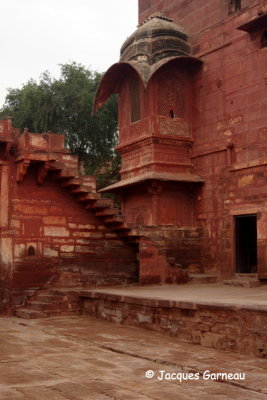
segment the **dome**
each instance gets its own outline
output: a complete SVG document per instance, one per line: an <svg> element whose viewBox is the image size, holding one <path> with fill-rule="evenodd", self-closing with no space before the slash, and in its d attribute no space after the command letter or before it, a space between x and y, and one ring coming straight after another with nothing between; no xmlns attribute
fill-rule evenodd
<svg viewBox="0 0 267 400"><path fill-rule="evenodd" d="M120 61L130 61L147 62L150 66L164 58L176 56L186 56L191 54L188 37L182 28L160 13L155 13L146 19L131 36L127 38L121 48L121 54Z"/></svg>

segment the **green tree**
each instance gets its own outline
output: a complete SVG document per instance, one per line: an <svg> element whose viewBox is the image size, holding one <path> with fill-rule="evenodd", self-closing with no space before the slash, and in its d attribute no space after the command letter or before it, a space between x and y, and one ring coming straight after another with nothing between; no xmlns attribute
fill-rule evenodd
<svg viewBox="0 0 267 400"><path fill-rule="evenodd" d="M92 116L91 111L96 90L102 74L89 70L80 64L74 63L61 65L60 75L58 79L52 78L49 72L44 72L41 76L39 82L30 79L21 89L9 89L4 105L0 112L0 118L3 119L9 116L13 117L13 125L23 130L26 126L31 132L42 132L49 131L65 134L66 142L72 153L78 155L79 159L83 164L87 173L95 173L101 177L103 173L105 182L116 179L119 168L119 158L114 152L114 147L117 142L117 100L115 96L111 97L106 104L96 115Z"/></svg>

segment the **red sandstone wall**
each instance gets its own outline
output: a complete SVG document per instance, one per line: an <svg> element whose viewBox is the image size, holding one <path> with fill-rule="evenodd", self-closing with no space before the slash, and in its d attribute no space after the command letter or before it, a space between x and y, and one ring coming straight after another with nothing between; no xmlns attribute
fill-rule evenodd
<svg viewBox="0 0 267 400"><path fill-rule="evenodd" d="M167 16L183 27L189 35L194 35L199 33L200 31L208 29L216 24L221 22L228 17L228 0L139 0L139 22L143 21L148 16L157 11L162 11ZM242 7L244 8L247 6L251 7L258 4L259 0L242 0Z"/></svg>
<svg viewBox="0 0 267 400"><path fill-rule="evenodd" d="M180 341L189 342L227 351L253 355L262 358L266 358L267 354L267 343L266 330L255 327L265 326L267 322L267 317L265 312L256 311L244 306L233 306L224 304L213 306L181 301L154 299L146 299L145 305L137 298L115 294L106 295L102 293L89 292L83 299L82 313L117 323L134 326L139 326L152 331L167 333L178 338Z"/></svg>
<svg viewBox="0 0 267 400"><path fill-rule="evenodd" d="M195 200L197 188L189 183L176 183L168 183L167 182L160 184L155 188L149 183L128 190L123 196L124 212L126 221L134 225L155 226L195 227L199 224L196 219L195 206Z"/></svg>
<svg viewBox="0 0 267 400"><path fill-rule="evenodd" d="M1 197L0 220L0 245L1 251L0 274L0 310L6 308L10 303L17 304L23 303L27 295L31 295L37 289L52 282L54 286L101 285L131 281L135 279L136 269L136 259L133 248L118 237L116 233L112 232L101 223L101 219L96 218L91 210L86 210L86 203L78 202L78 197L70 193L71 187L67 188L62 187L62 181L55 178L54 172L50 171L42 184L37 184L37 179L40 175L41 160L48 153L37 151L33 148L30 154L25 152L25 157L33 159L18 184L17 170L22 170L12 154L6 153L0 161L0 189ZM60 150L59 160L64 161L61 168L75 168L76 158ZM29 139L36 139L38 144L43 141L43 136L31 135ZM1 145L5 143L6 137L0 137ZM0 127L4 126L1 121ZM54 138L49 136L50 141Z"/></svg>
<svg viewBox="0 0 267 400"><path fill-rule="evenodd" d="M95 216L91 213L73 196L65 189L61 188L58 182L48 177L43 185L36 185L36 172L33 165L29 170L22 183L13 187L11 202L10 221L14 234L14 271L10 285L17 303L22 300L26 290L44 285L51 280L55 281L60 277L60 285L70 286L84 284L96 284L115 283L132 277L135 272L135 259L132 249L122 241L118 239L117 235L107 230ZM28 256L28 250L31 245L35 250L35 256Z"/></svg>
<svg viewBox="0 0 267 400"><path fill-rule="evenodd" d="M197 214L206 235L203 242L203 262L207 270L217 271L222 277L233 276L235 271L234 226L234 215L258 213L258 270L262 277L267 277L267 235L266 224L267 192L266 188L267 178L267 147L266 143L267 133L267 89L266 85L267 69L267 48L260 48L260 37L266 27L247 33L235 28L258 16L258 5L263 3L263 11L267 11L267 2L251 1L243 1L241 11L228 15L227 1L212 0L139 0L140 21L157 10L163 10L165 14L184 28L191 38L193 53L203 61L203 68L195 76L193 83L194 90L193 101L193 157L194 173L206 178L203 189L198 197Z"/></svg>

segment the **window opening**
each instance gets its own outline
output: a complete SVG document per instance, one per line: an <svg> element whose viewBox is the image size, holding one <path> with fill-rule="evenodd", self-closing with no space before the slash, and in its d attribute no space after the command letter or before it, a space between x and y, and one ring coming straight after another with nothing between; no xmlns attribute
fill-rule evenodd
<svg viewBox="0 0 267 400"><path fill-rule="evenodd" d="M140 82L138 77L137 76L133 76L130 82L130 92L131 118L131 123L133 123L140 120L140 113L141 115L140 108Z"/></svg>
<svg viewBox="0 0 267 400"><path fill-rule="evenodd" d="M235 217L235 238L236 260L236 271L239 273L257 273L257 215L243 215Z"/></svg>
<svg viewBox="0 0 267 400"><path fill-rule="evenodd" d="M172 74L167 70L158 77L158 115L173 118L185 118L185 82L179 75Z"/></svg>
<svg viewBox="0 0 267 400"><path fill-rule="evenodd" d="M242 7L241 0L228 0L228 14L231 14L237 12L237 11L241 10Z"/></svg>
<svg viewBox="0 0 267 400"><path fill-rule="evenodd" d="M267 30L263 32L261 38L261 48L267 47Z"/></svg>
<svg viewBox="0 0 267 400"><path fill-rule="evenodd" d="M172 111L171 109L169 113L170 117L171 118L173 119L175 116L173 109Z"/></svg>
<svg viewBox="0 0 267 400"><path fill-rule="evenodd" d="M29 246L28 251L28 256L34 256L35 254L35 250L33 246Z"/></svg>

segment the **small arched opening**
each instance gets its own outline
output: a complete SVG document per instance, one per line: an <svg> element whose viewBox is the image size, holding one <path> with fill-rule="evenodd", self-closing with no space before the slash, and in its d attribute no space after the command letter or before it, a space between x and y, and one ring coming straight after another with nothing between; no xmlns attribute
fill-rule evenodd
<svg viewBox="0 0 267 400"><path fill-rule="evenodd" d="M30 256L34 256L35 254L35 248L33 246L29 246L27 251L27 255Z"/></svg>
<svg viewBox="0 0 267 400"><path fill-rule="evenodd" d="M171 119L175 118L175 114L173 110L172 109L169 111L169 115Z"/></svg>

